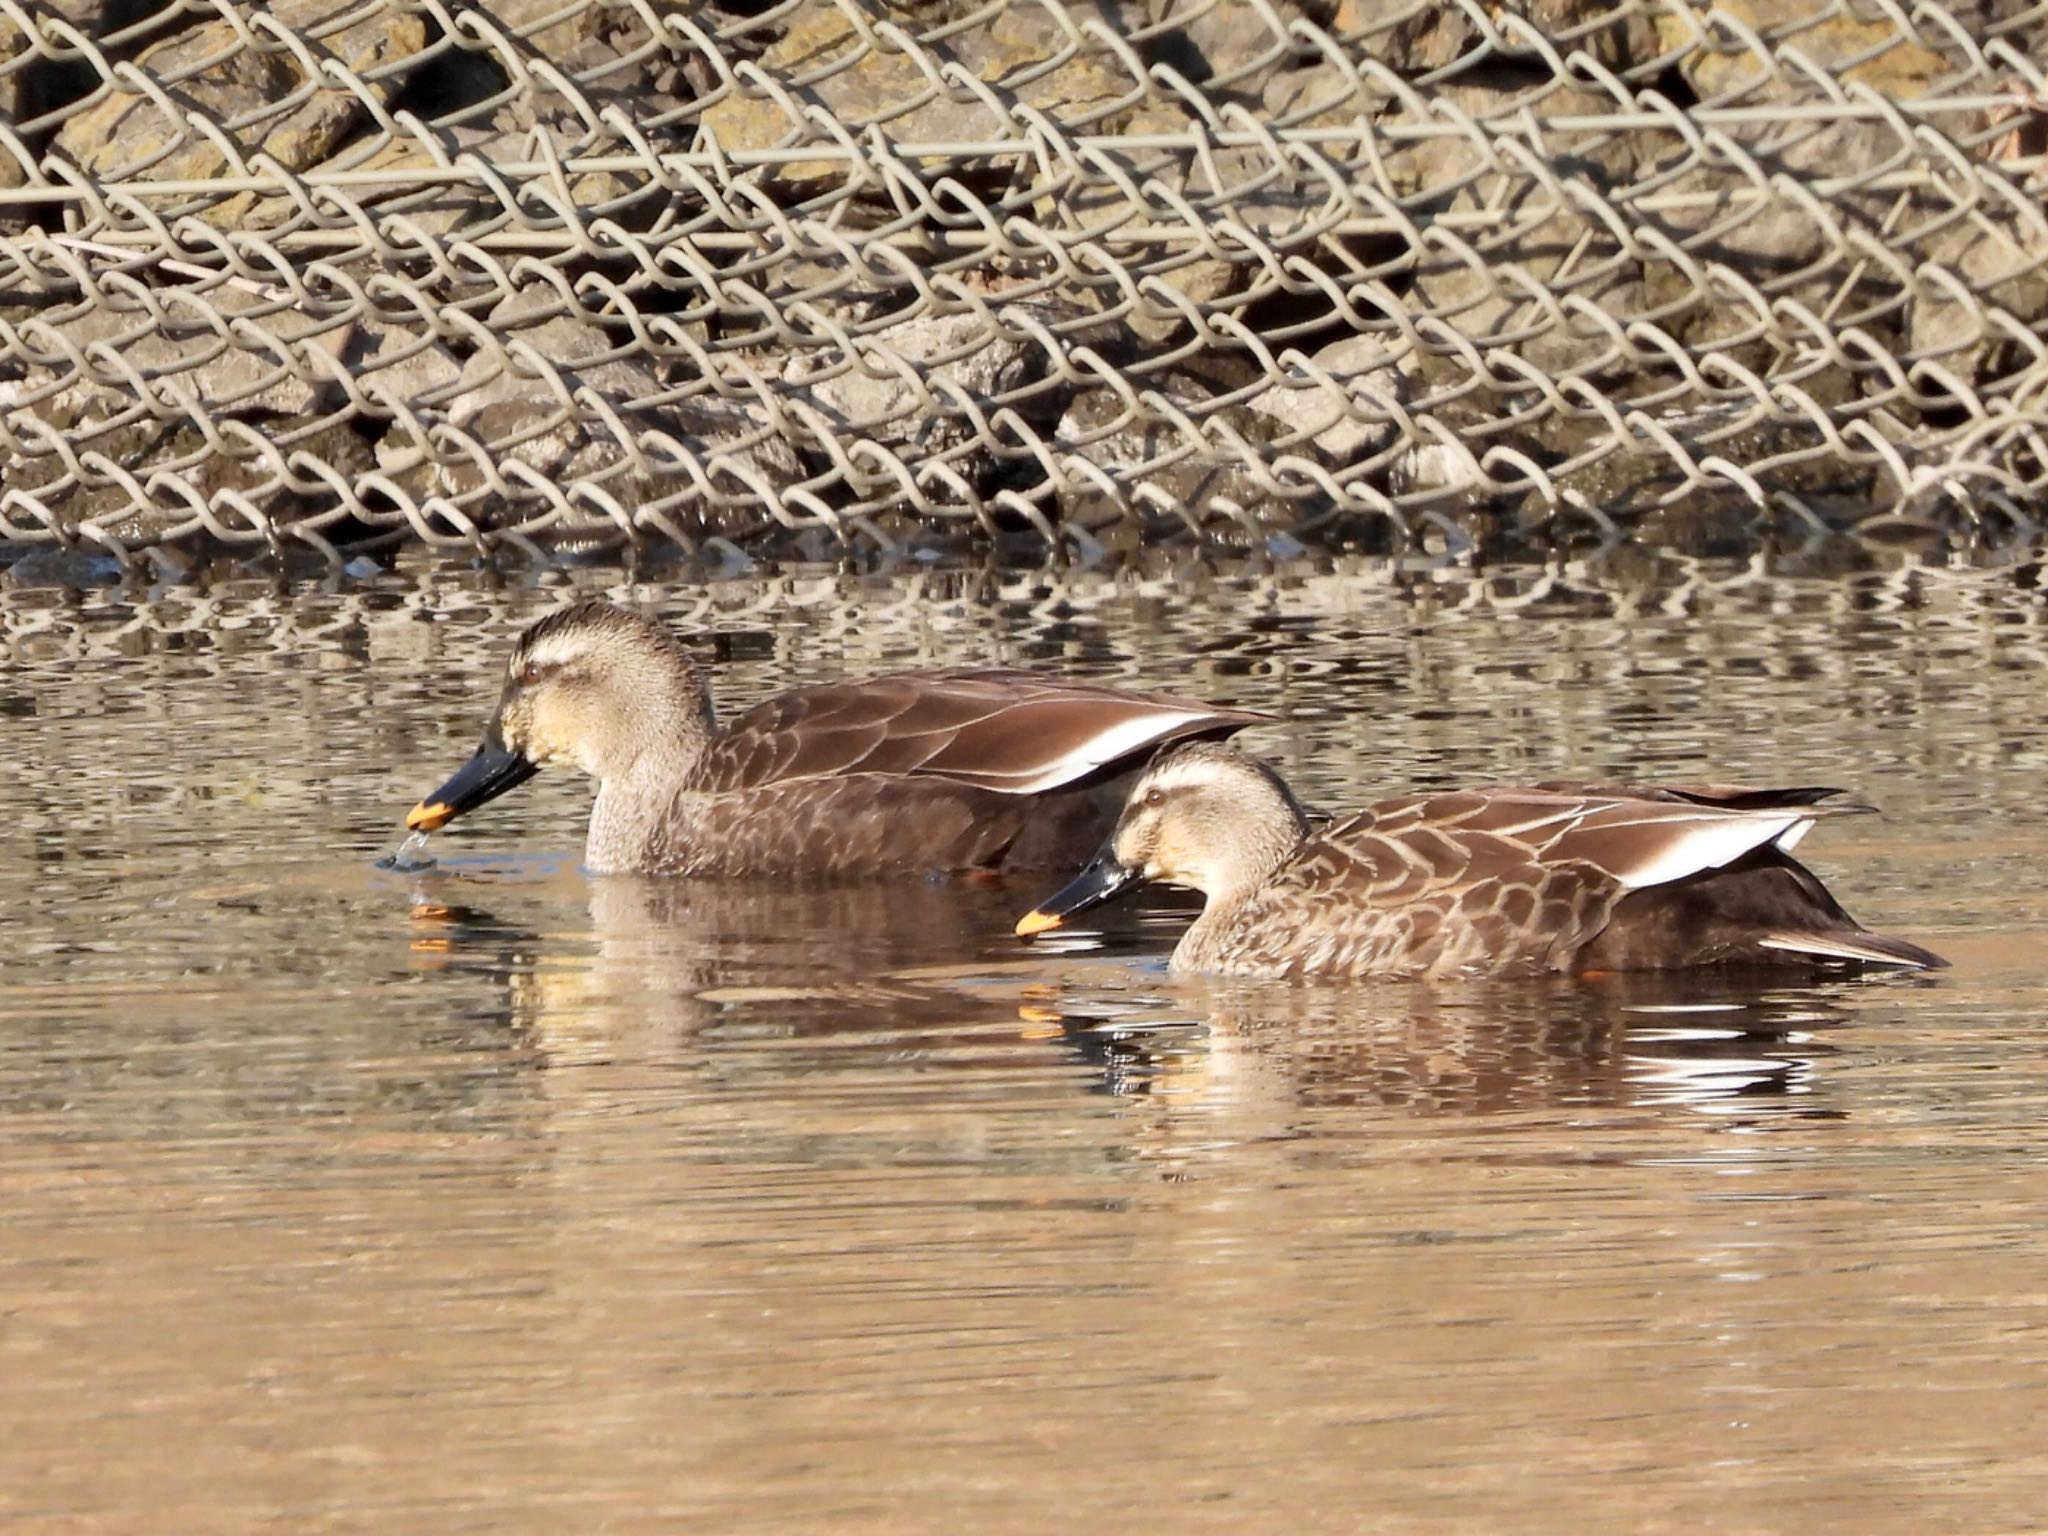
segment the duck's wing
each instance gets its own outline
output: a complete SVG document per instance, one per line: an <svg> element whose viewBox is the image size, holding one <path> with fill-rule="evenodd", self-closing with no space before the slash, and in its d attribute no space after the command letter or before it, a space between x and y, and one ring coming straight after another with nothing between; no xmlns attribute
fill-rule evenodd
<svg viewBox="0 0 2048 1536"><path fill-rule="evenodd" d="M1874 810L1861 802L1835 800L1846 792L1842 788L1821 786L1761 787L1721 783L1637 785L1613 781L1547 780L1527 786L1535 792L1594 798L1614 798L1693 803L1735 810L1772 810L1836 801L1829 809L1836 813Z"/></svg>
<svg viewBox="0 0 2048 1536"><path fill-rule="evenodd" d="M1413 909L1402 929L1426 962L1442 951L1469 967L1480 957L1577 953L1584 965L1633 969L1785 955L1925 967L1944 963L1920 946L1861 928L1788 850L1822 817L1868 810L1857 804L1825 805L1818 791L1734 791L1710 802L1679 791L1639 792L1604 785L1606 792L1585 794L1547 790L1481 790L1407 796L1380 803L1308 840L1302 859L1311 884L1341 883L1381 914Z"/></svg>
<svg viewBox="0 0 2048 1536"><path fill-rule="evenodd" d="M1140 693L1021 670L965 669L906 673L792 689L744 712L717 735L693 778L693 787L709 790L741 789L790 780L854 774L929 775L1004 793L1026 795L1069 785L1142 758L1165 743L1198 737L1220 738L1273 717L1165 695Z"/></svg>
<svg viewBox="0 0 2048 1536"><path fill-rule="evenodd" d="M1537 789L1486 789L1406 796L1380 803L1321 834L1337 844L1382 847L1427 868L1459 869L1483 855L1484 879L1518 864L1537 870L1587 864L1625 891L1663 884L1731 864L1760 847L1789 847L1820 817L1862 808L1820 806L1803 799L1751 807L1705 802L1685 795L1655 796L1617 788L1609 792L1584 793Z"/></svg>

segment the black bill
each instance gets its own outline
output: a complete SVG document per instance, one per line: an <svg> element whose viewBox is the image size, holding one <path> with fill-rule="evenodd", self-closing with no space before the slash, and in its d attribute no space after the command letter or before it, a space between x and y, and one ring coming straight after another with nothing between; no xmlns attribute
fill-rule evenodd
<svg viewBox="0 0 2048 1536"><path fill-rule="evenodd" d="M1141 879L1140 872L1122 865L1106 850L1084 868L1074 879L1019 920L1015 929L1017 936L1027 939L1060 926L1068 917L1111 898Z"/></svg>
<svg viewBox="0 0 2048 1536"><path fill-rule="evenodd" d="M494 728L471 758L435 792L415 806L407 816L405 825L411 831L435 831L455 818L494 799L521 784L538 772L537 765L506 747Z"/></svg>

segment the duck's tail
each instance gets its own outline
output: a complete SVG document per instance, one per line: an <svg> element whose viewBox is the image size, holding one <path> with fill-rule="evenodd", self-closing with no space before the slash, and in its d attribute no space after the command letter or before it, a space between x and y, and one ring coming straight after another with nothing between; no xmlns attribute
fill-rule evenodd
<svg viewBox="0 0 2048 1536"><path fill-rule="evenodd" d="M1839 929L1822 932L1775 931L1759 935L1754 942L1762 949L1826 960L1927 969L1947 968L1949 961L1913 942L1858 927L1847 932Z"/></svg>
<svg viewBox="0 0 2048 1536"><path fill-rule="evenodd" d="M1814 874L1776 845L1766 845L1726 868L1703 871L1678 882L1633 890L1617 904L1605 931L1585 951L1588 966L1617 970L1710 964L1835 963L1938 969L1948 964L1940 956L1912 942L1866 929L1845 911Z"/></svg>

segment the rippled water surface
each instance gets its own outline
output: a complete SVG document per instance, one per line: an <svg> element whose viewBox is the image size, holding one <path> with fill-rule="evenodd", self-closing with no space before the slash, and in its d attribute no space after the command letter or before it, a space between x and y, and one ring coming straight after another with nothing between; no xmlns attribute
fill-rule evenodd
<svg viewBox="0 0 2048 1536"><path fill-rule="evenodd" d="M1949 973L1772 986L1709 980L1502 987L1192 985L1160 965L1183 918L1165 901L1029 950L1007 932L1042 889L985 884L801 891L585 878L576 867L588 785L553 773L433 842L430 871L380 871L405 809L474 745L512 633L568 590L565 578L490 586L455 573L332 589L1 593L0 1068L0 1524L36 1531L1991 1531L2038 1527L2048 1503L2047 895L2048 621L2033 569L1691 567L1631 558L1599 566L1401 574L1374 562L1255 573L1192 565L1124 576L818 575L613 587L699 637L729 705L799 682L920 663L1032 662L1284 712L1257 743L1329 808L1406 786L1566 772L1849 784L1889 814L1830 824L1803 850L1858 916L1949 953Z"/></svg>

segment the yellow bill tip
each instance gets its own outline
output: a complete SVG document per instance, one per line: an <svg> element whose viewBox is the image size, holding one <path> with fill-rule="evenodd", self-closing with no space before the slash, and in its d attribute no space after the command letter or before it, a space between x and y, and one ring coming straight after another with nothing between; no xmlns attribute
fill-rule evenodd
<svg viewBox="0 0 2048 1536"><path fill-rule="evenodd" d="M452 809L443 802L420 802L406 815L405 826L409 831L428 832L438 830L452 818Z"/></svg>
<svg viewBox="0 0 2048 1536"><path fill-rule="evenodd" d="M1063 921L1061 916L1038 910L1033 910L1020 919L1015 927L1015 933L1018 937L1027 939L1039 934L1060 927Z"/></svg>

